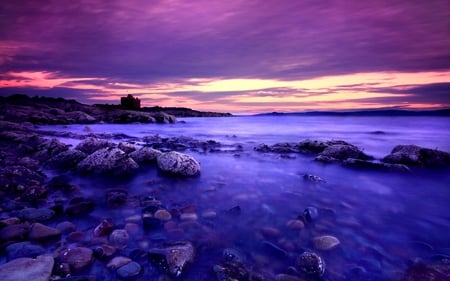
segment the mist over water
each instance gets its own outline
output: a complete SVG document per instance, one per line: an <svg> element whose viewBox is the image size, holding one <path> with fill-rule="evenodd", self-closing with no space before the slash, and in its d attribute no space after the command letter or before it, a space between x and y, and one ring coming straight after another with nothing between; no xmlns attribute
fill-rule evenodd
<svg viewBox="0 0 450 281"><path fill-rule="evenodd" d="M385 157L397 144L410 144L450 151L450 119L428 117L271 117L193 118L182 119L180 123L168 125L141 124L123 125L89 125L93 133L119 133L138 138L157 134L163 137L185 136L203 140L215 140L225 144L242 144L242 152L211 152L185 151L200 162L202 171L200 177L184 179L169 177L158 172L155 166L146 167L132 179L110 179L74 176L72 181L80 186L83 194L97 201L99 207L90 215L92 220L110 219L117 224L122 224L129 218L141 214L141 208L124 207L111 209L104 206L104 190L108 188L126 188L132 197L155 196L168 208L194 205L199 215L198 224L185 227L184 232L174 238L163 229L150 232L141 229L132 235L135 246L152 245L162 240L178 239L191 241L200 248L196 262L186 276L186 280L207 280L212 266L220 261L222 250L227 247L238 248L247 256L249 264L256 269L273 274L282 273L292 266L297 255L307 249L313 249L313 238L320 235L333 235L341 241L339 247L327 252L320 252L328 266L325 277L331 280L396 280L415 258L427 260L441 254L450 255L450 170L433 170L413 169L412 173L405 173L352 169L336 164L324 164L313 161L314 155L290 154L288 158L276 154L255 152L252 148L260 143L299 142L307 138L322 140L341 139L363 148L366 153L377 158ZM318 219L300 231L287 228L285 222L297 218L309 206L319 209ZM41 130L58 130L86 134L84 125L42 126ZM264 247L266 241L284 250L288 256L280 256ZM326 183L312 183L303 179L303 174L317 175L324 179ZM236 206L242 208L239 216L229 216L226 211ZM279 230L279 235L267 236L262 229L270 227ZM217 218L205 218L200 215L209 211L217 212ZM70 140L74 145L80 140Z"/></svg>

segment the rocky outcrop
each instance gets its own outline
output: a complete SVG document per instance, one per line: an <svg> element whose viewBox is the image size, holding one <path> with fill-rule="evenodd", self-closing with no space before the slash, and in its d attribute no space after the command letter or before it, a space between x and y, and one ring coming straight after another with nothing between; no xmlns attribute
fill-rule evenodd
<svg viewBox="0 0 450 281"><path fill-rule="evenodd" d="M100 139L91 137L89 137L78 144L75 148L75 149L83 152L89 155L90 154L94 153L94 152L103 148L113 147L117 146L115 144L104 139Z"/></svg>
<svg viewBox="0 0 450 281"><path fill-rule="evenodd" d="M50 280L51 275L54 263L54 258L50 255L40 255L36 259L30 258L18 258L11 261L5 264L0 265L0 280L5 281L33 280L34 281L46 281Z"/></svg>
<svg viewBox="0 0 450 281"><path fill-rule="evenodd" d="M200 174L200 164L192 157L186 154L184 154L177 152L173 151L171 152L163 153L157 157L157 162L159 169L165 172L172 174L184 176L195 176Z"/></svg>
<svg viewBox="0 0 450 281"><path fill-rule="evenodd" d="M68 170L74 168L80 162L85 158L87 157L87 154L77 149L71 149L73 150L68 150L60 153L54 156L47 161L46 166L51 168L63 170Z"/></svg>
<svg viewBox="0 0 450 281"><path fill-rule="evenodd" d="M85 173L104 174L108 173L109 174L122 175L131 173L135 171L139 168L138 164L132 159L128 157L126 153L121 150L117 148L103 148L95 152L87 157L79 163L76 168L80 172Z"/></svg>
<svg viewBox="0 0 450 281"><path fill-rule="evenodd" d="M434 149L425 148L413 145L398 145L393 148L392 152L381 160L386 163L397 164L402 164L410 166L435 167L444 167L450 165L450 153Z"/></svg>
<svg viewBox="0 0 450 281"><path fill-rule="evenodd" d="M139 149L130 153L129 155L133 160L139 164L156 162L157 157L162 153L161 151L154 149L150 147L143 147Z"/></svg>
<svg viewBox="0 0 450 281"><path fill-rule="evenodd" d="M350 158L364 160L373 159L373 157L369 156L364 153L357 147L353 145L349 144L333 144L324 149L318 156L315 160L327 162L340 161L346 160Z"/></svg>

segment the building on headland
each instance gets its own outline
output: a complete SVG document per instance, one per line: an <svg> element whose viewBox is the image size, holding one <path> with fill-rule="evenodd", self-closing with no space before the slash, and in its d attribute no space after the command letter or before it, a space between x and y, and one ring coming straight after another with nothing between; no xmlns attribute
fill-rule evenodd
<svg viewBox="0 0 450 281"><path fill-rule="evenodd" d="M121 106L122 108L131 109L140 109L141 103L140 99L136 97L137 98L133 97L134 96L130 94L129 93L127 97L121 97Z"/></svg>

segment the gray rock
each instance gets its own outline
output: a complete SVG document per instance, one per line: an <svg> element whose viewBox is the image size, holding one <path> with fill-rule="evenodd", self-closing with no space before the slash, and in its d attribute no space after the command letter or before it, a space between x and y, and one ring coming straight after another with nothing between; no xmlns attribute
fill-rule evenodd
<svg viewBox="0 0 450 281"><path fill-rule="evenodd" d="M401 164L414 166L433 167L444 167L450 165L450 153L443 151L435 149L430 149L417 146L413 145L399 145L393 148L392 153L380 160L387 163L397 164Z"/></svg>
<svg viewBox="0 0 450 281"><path fill-rule="evenodd" d="M109 239L112 245L116 247L117 248L122 249L126 247L128 243L129 239L129 235L125 229L117 229L111 232Z"/></svg>
<svg viewBox="0 0 450 281"><path fill-rule="evenodd" d="M90 154L94 153L94 152L103 148L115 147L116 145L106 140L95 138L89 137L78 144L75 148L75 149L83 152L89 155Z"/></svg>
<svg viewBox="0 0 450 281"><path fill-rule="evenodd" d="M350 144L344 141L340 140L320 141L316 140L311 140L307 139L300 142L297 147L302 150L306 152L317 153L319 153L323 151L328 147L332 145L339 145L337 144L344 145L350 145Z"/></svg>
<svg viewBox="0 0 450 281"><path fill-rule="evenodd" d="M142 271L142 267L137 263L133 261L131 262L126 264L122 266L117 269L116 273L118 276L120 278L125 280L134 278L140 275Z"/></svg>
<svg viewBox="0 0 450 281"><path fill-rule="evenodd" d="M15 259L5 264L0 265L0 280L5 281L27 281L31 280L36 281L46 281L50 280L51 275L54 263L54 258L50 255L40 255L36 259L28 258L21 258Z"/></svg>
<svg viewBox="0 0 450 281"><path fill-rule="evenodd" d="M314 247L319 250L330 250L334 248L340 244L340 243L339 239L333 236L329 235L322 235L324 236L320 236L316 237L313 239Z"/></svg>
<svg viewBox="0 0 450 281"><path fill-rule="evenodd" d="M86 268L91 265L94 259L93 256L93 252L91 249L83 247L76 247L74 248L70 248L65 250L58 255L57 260L60 263L65 263L69 265L72 272L76 272Z"/></svg>
<svg viewBox="0 0 450 281"><path fill-rule="evenodd" d="M87 157L87 154L79 150L75 149L71 150L68 150L64 152L58 154L49 159L46 164L48 167L53 168L65 170L71 169L75 167L80 162L85 158Z"/></svg>
<svg viewBox="0 0 450 281"><path fill-rule="evenodd" d="M139 164L143 163L147 163L156 162L157 157L162 154L162 152L158 150L154 149L150 147L143 147L139 149L129 154L129 155L133 160Z"/></svg>
<svg viewBox="0 0 450 281"><path fill-rule="evenodd" d="M325 264L321 257L315 253L311 252L305 252L301 254L300 254L296 260L295 266L297 270L298 270L312 276L320 277L324 274L325 270Z"/></svg>
<svg viewBox="0 0 450 281"><path fill-rule="evenodd" d="M361 151L358 147L348 144L335 144L329 146L322 151L319 155L320 156L332 158L339 160L345 160L349 158L360 159L365 160L372 159L372 157L367 155Z"/></svg>
<svg viewBox="0 0 450 281"><path fill-rule="evenodd" d="M36 257L45 253L45 249L41 246L39 245L33 244L30 242L18 242L20 243L16 243L8 245L5 249L5 250L7 254L8 260L11 260L24 257L32 258L36 258Z"/></svg>
<svg viewBox="0 0 450 281"><path fill-rule="evenodd" d="M178 242L172 242L164 244L158 248L154 248L149 251L149 258L151 262L163 267L162 269L166 271L172 275L177 277L181 275L186 269L191 263L192 265L195 255L194 246L190 242L184 241L180 241Z"/></svg>
<svg viewBox="0 0 450 281"><path fill-rule="evenodd" d="M26 221L33 222L41 222L49 220L56 214L53 210L45 208L37 208L39 209L33 208L27 208L20 211L17 216L21 219Z"/></svg>
<svg viewBox="0 0 450 281"><path fill-rule="evenodd" d="M163 153L157 157L158 166L162 171L177 175L186 176L195 176L200 174L200 164L192 157L188 155L172 151L172 152Z"/></svg>
<svg viewBox="0 0 450 281"><path fill-rule="evenodd" d="M121 150L117 148L104 148L97 151L90 155L80 162L77 166L77 170L84 173L89 173L102 174L109 173L113 174L120 175L131 173L135 171L139 168L138 164L132 159L126 155L126 153Z"/></svg>

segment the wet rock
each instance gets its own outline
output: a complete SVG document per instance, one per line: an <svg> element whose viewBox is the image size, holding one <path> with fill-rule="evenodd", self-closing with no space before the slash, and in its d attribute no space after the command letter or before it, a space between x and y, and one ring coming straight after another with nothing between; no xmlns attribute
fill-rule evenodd
<svg viewBox="0 0 450 281"><path fill-rule="evenodd" d="M258 145L255 147L254 148L255 151L264 152L271 152L271 147L266 144L261 144L259 145Z"/></svg>
<svg viewBox="0 0 450 281"><path fill-rule="evenodd" d="M124 205L127 201L128 197L128 193L126 190L122 189L111 189L106 192L106 202L107 206L111 208L115 208Z"/></svg>
<svg viewBox="0 0 450 281"><path fill-rule="evenodd" d="M116 257L115 257L107 263L107 267L111 269L116 269L121 267L133 261L130 258L122 256L118 256Z"/></svg>
<svg viewBox="0 0 450 281"><path fill-rule="evenodd" d="M401 164L396 164L386 163L376 162L364 160L350 158L343 161L343 163L347 166L358 168L374 169L379 170L397 171L402 172L410 172L410 170L407 165Z"/></svg>
<svg viewBox="0 0 450 281"><path fill-rule="evenodd" d="M325 264L321 257L315 253L311 252L305 252L301 254L300 254L296 260L295 265L296 269L301 272L305 273L309 275L320 277L324 274L325 270Z"/></svg>
<svg viewBox="0 0 450 281"><path fill-rule="evenodd" d="M28 236L30 240L46 240L55 238L59 238L61 236L61 232L58 229L47 226L40 223L34 223L31 227L31 229Z"/></svg>
<svg viewBox="0 0 450 281"><path fill-rule="evenodd" d="M123 249L127 246L129 240L129 236L127 231L124 229L115 229L110 235L109 239L112 245L116 247L116 248Z"/></svg>
<svg viewBox="0 0 450 281"><path fill-rule="evenodd" d="M24 257L32 258L36 258L36 257L45 253L45 249L41 246L40 245L32 244L33 243L26 241L28 242L21 242L8 245L5 250L9 261L10 260L11 260Z"/></svg>
<svg viewBox="0 0 450 281"><path fill-rule="evenodd" d="M46 176L39 171L33 171L26 167L22 166L13 165L9 166L0 167L0 186L6 186L13 187L21 184L24 185L30 185L36 182L42 182L45 180Z"/></svg>
<svg viewBox="0 0 450 281"><path fill-rule="evenodd" d="M162 221L168 221L172 219L172 215L168 211L163 209L159 209L154 213L154 217Z"/></svg>
<svg viewBox="0 0 450 281"><path fill-rule="evenodd" d="M306 222L311 222L317 219L318 215L318 211L317 208L313 207L308 207L304 210L303 214L303 218L304 218Z"/></svg>
<svg viewBox="0 0 450 281"><path fill-rule="evenodd" d="M261 232L265 237L270 238L276 238L280 236L281 235L281 231L279 229L272 227L263 227L262 229L261 227Z"/></svg>
<svg viewBox="0 0 450 281"><path fill-rule="evenodd" d="M6 226L11 225L18 224L20 223L20 219L17 217L9 217L11 218L4 219L0 221L0 229Z"/></svg>
<svg viewBox="0 0 450 281"><path fill-rule="evenodd" d="M430 149L417 146L413 145L399 145L394 147L391 153L382 159L381 161L388 163L397 164L401 164L414 166L433 167L444 167L450 165L450 153L443 151L435 149Z"/></svg>
<svg viewBox="0 0 450 281"><path fill-rule="evenodd" d="M322 151L319 155L319 156L337 159L342 161L351 158L365 160L372 159L374 158L368 155L367 155L363 152L357 147L353 145L347 144L335 144L329 146Z"/></svg>
<svg viewBox="0 0 450 281"><path fill-rule="evenodd" d="M107 148L115 147L116 145L106 140L91 137L84 140L78 144L75 148L75 149L83 152L89 155L100 149Z"/></svg>
<svg viewBox="0 0 450 281"><path fill-rule="evenodd" d="M300 220L296 219L294 220L290 220L286 223L286 227L290 228L288 229L299 230L304 228L304 222Z"/></svg>
<svg viewBox="0 0 450 281"><path fill-rule="evenodd" d="M407 269L402 278L401 281L411 281L422 280L433 281L448 280L450 273L450 266L447 264L437 264L433 265L421 264L414 264Z"/></svg>
<svg viewBox="0 0 450 281"><path fill-rule="evenodd" d="M116 252L116 248L112 246L108 245L104 244L106 245L97 246L94 250L94 253L95 257L101 260L103 260L110 259Z"/></svg>
<svg viewBox="0 0 450 281"><path fill-rule="evenodd" d="M28 258L21 258L15 259L5 264L0 265L0 280L5 281L17 281L24 280L42 281L46 281L50 280L51 275L54 263L53 257L49 255L40 255L36 259Z"/></svg>
<svg viewBox="0 0 450 281"><path fill-rule="evenodd" d="M41 161L46 161L51 158L69 149L67 145L60 142L59 140L55 139L44 139L46 140L42 143L35 149L39 150L33 154L33 157Z"/></svg>
<svg viewBox="0 0 450 281"><path fill-rule="evenodd" d="M309 174L304 174L303 177L304 180L314 183L325 183L327 182L318 176L313 175Z"/></svg>
<svg viewBox="0 0 450 281"><path fill-rule="evenodd" d="M136 146L133 144L129 142L121 142L118 144L118 148L120 149L126 153L128 153L128 154L135 151L136 150Z"/></svg>
<svg viewBox="0 0 450 281"><path fill-rule="evenodd" d="M340 243L339 239L333 236L329 235L323 235L325 236L320 236L316 237L313 239L314 247L319 250L330 250L334 248L340 244Z"/></svg>
<svg viewBox="0 0 450 281"><path fill-rule="evenodd" d="M103 174L108 173L116 175L120 175L127 174L134 172L139 168L138 164L132 159L126 155L126 153L121 150L117 148L104 148L95 152L87 157L83 160L77 165L77 169L79 172L86 173Z"/></svg>
<svg viewBox="0 0 450 281"><path fill-rule="evenodd" d="M6 243L12 241L20 241L24 240L27 236L31 228L29 223L22 223L24 224L19 224L11 225L7 226L2 229L0 229L0 243Z"/></svg>
<svg viewBox="0 0 450 281"><path fill-rule="evenodd" d="M32 208L27 208L22 210L18 213L18 217L22 220L24 221L35 222L42 222L50 220L56 214L53 210L45 208L38 208L40 209Z"/></svg>
<svg viewBox="0 0 450 281"><path fill-rule="evenodd" d="M171 152L163 153L157 157L157 162L158 166L162 171L177 175L186 176L195 176L200 174L200 164L192 157L186 154L179 153L174 151Z"/></svg>
<svg viewBox="0 0 450 281"><path fill-rule="evenodd" d="M69 265L71 272L77 272L90 266L94 259L93 256L93 252L91 249L83 247L76 247L67 249L60 253L57 259L58 263L64 263Z"/></svg>
<svg viewBox="0 0 450 281"><path fill-rule="evenodd" d="M95 202L90 199L82 197L77 197L72 199L69 203L69 205L66 210L66 214L71 217L75 217L82 216L88 214L93 211L95 207Z"/></svg>
<svg viewBox="0 0 450 281"><path fill-rule="evenodd" d="M151 263L156 265L163 271L167 272L176 277L180 276L193 261L195 256L194 246L189 242L183 241L179 241L177 242L171 242L165 243L159 247L151 249L148 253L149 257Z"/></svg>
<svg viewBox="0 0 450 281"><path fill-rule="evenodd" d="M110 222L107 220L102 220L102 222L96 227L95 228L93 232L94 234L94 236L98 237L108 235L110 234L114 227L114 225Z"/></svg>
<svg viewBox="0 0 450 281"><path fill-rule="evenodd" d="M143 147L139 149L129 154L129 155L133 160L139 164L146 163L151 163L156 162L157 157L162 154L162 152L158 150L154 149L150 147Z"/></svg>
<svg viewBox="0 0 450 281"><path fill-rule="evenodd" d="M251 271L244 266L244 265L240 263L230 262L226 262L219 265L215 265L213 268L213 272L214 272L216 276L216 280L221 281L229 281L233 280L246 281L262 281L267 280L262 275L256 272Z"/></svg>
<svg viewBox="0 0 450 281"><path fill-rule="evenodd" d="M118 268L116 272L117 276L121 279L126 280L134 278L138 276L142 273L142 269L141 265L136 262L133 261L131 262Z"/></svg>
<svg viewBox="0 0 450 281"><path fill-rule="evenodd" d="M71 232L76 231L76 225L73 223L68 221L64 221L56 225L56 228L61 231L62 234L67 234Z"/></svg>
<svg viewBox="0 0 450 281"><path fill-rule="evenodd" d="M46 166L51 168L63 170L68 170L76 167L78 163L88 156L87 154L79 150L75 149L71 150L68 150L58 154L54 156L47 161Z"/></svg>

